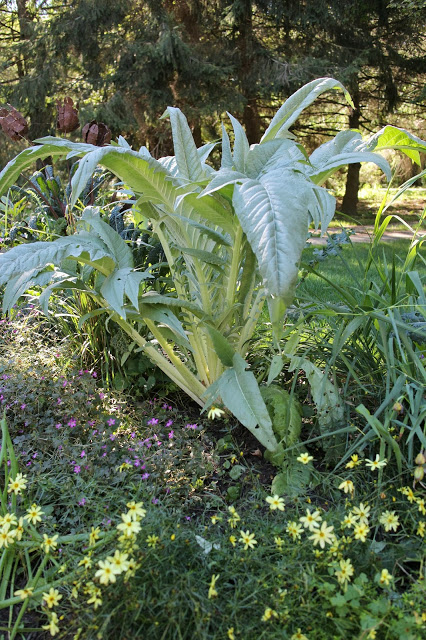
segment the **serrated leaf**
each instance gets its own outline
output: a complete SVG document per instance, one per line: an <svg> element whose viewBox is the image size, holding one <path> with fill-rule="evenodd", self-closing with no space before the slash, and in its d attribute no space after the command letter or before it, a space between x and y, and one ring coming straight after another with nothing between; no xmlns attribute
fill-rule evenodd
<svg viewBox="0 0 426 640"><path fill-rule="evenodd" d="M116 231L108 224L103 221L100 217L98 208L87 207L83 213L82 219L88 223L109 249L117 264L120 269L133 268L133 259L131 249Z"/></svg>
<svg viewBox="0 0 426 640"><path fill-rule="evenodd" d="M218 381L218 389L224 404L244 426L246 426L262 445L273 451L278 445L272 430L272 424L266 407L261 395L256 379L251 371L246 371L247 364L239 354L235 354L232 368L225 371Z"/></svg>
<svg viewBox="0 0 426 640"><path fill-rule="evenodd" d="M126 311L123 307L126 279L130 272L130 268L126 268L124 269L117 269L104 280L102 285L100 288L100 293L111 307L116 312L126 320Z"/></svg>
<svg viewBox="0 0 426 640"><path fill-rule="evenodd" d="M342 90L349 103L353 106L352 101L348 92L340 82L332 78L320 78L305 85L291 96L287 100L274 116L269 126L261 139L261 144L277 137L282 137L296 120L304 109L310 105L320 95L326 91L333 90Z"/></svg>
<svg viewBox="0 0 426 640"><path fill-rule="evenodd" d="M140 286L142 282L153 277L148 271L141 272L135 271L131 271L126 278L125 283L125 293L132 303L136 309L138 309L139 303L139 294Z"/></svg>
<svg viewBox="0 0 426 640"><path fill-rule="evenodd" d="M166 114L168 114L171 122L174 147L175 156L179 174L179 177L193 181L198 181L204 179L204 173L194 140L186 118L179 108L173 107L167 107Z"/></svg>
<svg viewBox="0 0 426 640"><path fill-rule="evenodd" d="M368 142L369 149L378 151L379 150L388 149L399 150L404 153L419 166L421 165L419 152L426 153L426 141L423 140L403 129L388 125L372 136Z"/></svg>

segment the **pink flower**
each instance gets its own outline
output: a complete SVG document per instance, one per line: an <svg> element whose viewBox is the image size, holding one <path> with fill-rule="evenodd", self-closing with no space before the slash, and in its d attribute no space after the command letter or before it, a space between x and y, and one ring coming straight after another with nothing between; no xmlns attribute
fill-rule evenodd
<svg viewBox="0 0 426 640"><path fill-rule="evenodd" d="M172 429L168 434L168 438L171 439L174 437L174 432Z"/></svg>
<svg viewBox="0 0 426 640"><path fill-rule="evenodd" d="M113 426L115 423L116 422L115 419L111 418L107 421L107 423L109 426Z"/></svg>
<svg viewBox="0 0 426 640"><path fill-rule="evenodd" d="M149 473L145 473L143 474L142 474L141 478L142 480L146 480L149 476Z"/></svg>
<svg viewBox="0 0 426 640"><path fill-rule="evenodd" d="M60 398L57 399L57 404L60 405L62 404L62 399Z"/></svg>
<svg viewBox="0 0 426 640"><path fill-rule="evenodd" d="M72 428L76 426L76 420L74 419L70 419L68 423L67 423L70 428Z"/></svg>
<svg viewBox="0 0 426 640"><path fill-rule="evenodd" d="M97 373L95 372L93 372L92 375L93 378L97 378Z"/></svg>
<svg viewBox="0 0 426 640"><path fill-rule="evenodd" d="M99 397L102 401L105 397L105 394L101 392L99 393Z"/></svg>
<svg viewBox="0 0 426 640"><path fill-rule="evenodd" d="M81 469L82 468L78 465L75 465L74 468L74 473L78 474L79 472L80 474Z"/></svg>
<svg viewBox="0 0 426 640"><path fill-rule="evenodd" d="M23 403L20 408L22 409L20 410L24 410L25 409L27 405L24 403Z"/></svg>
<svg viewBox="0 0 426 640"><path fill-rule="evenodd" d="M86 499L83 497L78 503L79 506L84 506L86 502Z"/></svg>
<svg viewBox="0 0 426 640"><path fill-rule="evenodd" d="M83 450L80 455L81 458L85 457L85 455L86 455L84 450Z"/></svg>
<svg viewBox="0 0 426 640"><path fill-rule="evenodd" d="M148 425L152 425L153 426L158 424L159 420L155 418L151 418L147 423Z"/></svg>
<svg viewBox="0 0 426 640"><path fill-rule="evenodd" d="M167 427L165 428L168 428L172 426L173 424L173 420L168 420L165 426Z"/></svg>
<svg viewBox="0 0 426 640"><path fill-rule="evenodd" d="M111 441L114 441L116 437L114 434L110 434L109 438L110 438Z"/></svg>
<svg viewBox="0 0 426 640"><path fill-rule="evenodd" d="M56 429L60 429L62 426L62 424L60 423L58 423L55 425Z"/></svg>

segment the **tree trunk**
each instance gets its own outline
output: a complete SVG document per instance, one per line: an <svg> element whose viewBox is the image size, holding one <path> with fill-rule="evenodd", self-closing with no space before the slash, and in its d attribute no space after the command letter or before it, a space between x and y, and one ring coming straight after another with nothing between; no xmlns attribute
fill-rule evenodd
<svg viewBox="0 0 426 640"><path fill-rule="evenodd" d="M352 216L356 216L357 212L358 198L358 194L360 182L360 163L357 163L348 165L348 170L345 191L341 207L341 211L346 214ZM351 109L349 117L349 127L352 129L359 129L360 121L360 99L358 86L355 86L351 93L355 108Z"/></svg>

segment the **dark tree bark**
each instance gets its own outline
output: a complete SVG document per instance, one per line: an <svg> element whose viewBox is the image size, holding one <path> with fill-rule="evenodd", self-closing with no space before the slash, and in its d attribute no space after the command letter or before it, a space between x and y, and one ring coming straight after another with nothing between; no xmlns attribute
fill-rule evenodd
<svg viewBox="0 0 426 640"><path fill-rule="evenodd" d="M346 214L352 216L356 216L357 212L358 198L358 194L360 183L360 172L361 164L358 163L348 165L348 171L346 181L345 193L343 199L341 207L341 211ZM352 88L352 97L355 108L352 108L349 116L349 127L352 129L359 129L360 123L360 99L358 85Z"/></svg>

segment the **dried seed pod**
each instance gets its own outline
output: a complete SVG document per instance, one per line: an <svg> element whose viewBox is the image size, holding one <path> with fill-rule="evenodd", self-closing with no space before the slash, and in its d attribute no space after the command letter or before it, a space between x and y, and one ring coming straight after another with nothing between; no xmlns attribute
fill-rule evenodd
<svg viewBox="0 0 426 640"><path fill-rule="evenodd" d="M97 146L103 146L107 144L111 141L111 132L107 126L103 123L99 123L94 120L85 125L82 130L82 136L85 143L91 144Z"/></svg>
<svg viewBox="0 0 426 640"><path fill-rule="evenodd" d="M422 451L416 456L415 460L415 464L420 465L422 465L426 464L426 458Z"/></svg>
<svg viewBox="0 0 426 640"><path fill-rule="evenodd" d="M28 125L25 119L20 112L10 105L7 106L0 109L0 125L6 136L15 141L21 140L21 139L26 137L28 133Z"/></svg>
<svg viewBox="0 0 426 640"><path fill-rule="evenodd" d="M63 100L62 104L60 100L57 100L57 106L58 112L56 125L58 130L63 133L69 133L73 131L78 128L79 124L78 111L73 105L74 104L72 98L67 97Z"/></svg>

